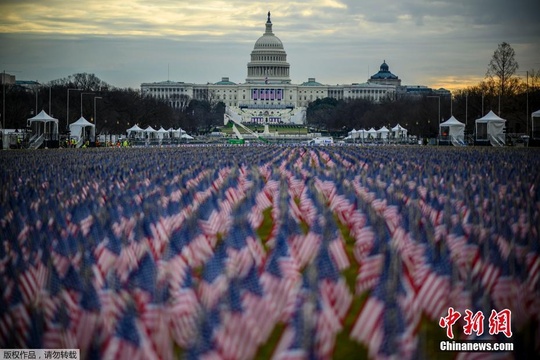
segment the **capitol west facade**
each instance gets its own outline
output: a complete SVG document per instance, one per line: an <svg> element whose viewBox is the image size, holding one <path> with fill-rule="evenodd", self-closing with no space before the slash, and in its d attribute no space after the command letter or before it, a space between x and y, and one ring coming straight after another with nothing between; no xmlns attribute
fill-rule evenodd
<svg viewBox="0 0 540 360"><path fill-rule="evenodd" d="M246 123L267 123L304 124L306 109L310 102L328 97L340 100L367 99L378 102L386 98L395 98L402 81L392 73L384 61L379 72L371 77L367 83L343 85L325 85L317 82L314 77L301 84L291 84L290 75L290 65L287 61L287 55L282 42L273 32L271 19L269 11L264 33L255 43L250 60L247 65L247 77L245 83L236 84L225 77L220 81L213 84L197 84L167 81L141 84L141 94L167 101L172 108L185 108L191 99L223 102L227 107L227 112L237 120Z"/></svg>

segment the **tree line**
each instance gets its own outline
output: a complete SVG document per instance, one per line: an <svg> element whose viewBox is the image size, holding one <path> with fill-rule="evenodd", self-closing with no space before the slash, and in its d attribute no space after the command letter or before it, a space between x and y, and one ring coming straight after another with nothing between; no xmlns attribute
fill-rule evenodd
<svg viewBox="0 0 540 360"><path fill-rule="evenodd" d="M8 85L0 88L0 93L5 90L5 127L13 129L24 129L27 125L27 120L43 110L53 117L59 120L59 133L67 133L67 125L73 123L82 116L87 120L96 124L97 133L104 134L124 134L127 129L136 124L143 128L151 126L158 130L162 125L165 129L180 127L189 133L195 134L208 132L213 130L215 126L223 124L224 104L212 102L208 100L192 100L180 109L171 108L166 101L143 95L139 90L128 88L116 88L103 81L93 74L79 73L44 84L40 84L24 86Z"/></svg>

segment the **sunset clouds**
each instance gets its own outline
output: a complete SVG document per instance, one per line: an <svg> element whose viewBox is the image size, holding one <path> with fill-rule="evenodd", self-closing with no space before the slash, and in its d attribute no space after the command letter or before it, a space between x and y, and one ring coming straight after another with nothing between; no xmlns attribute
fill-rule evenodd
<svg viewBox="0 0 540 360"><path fill-rule="evenodd" d="M538 68L540 26L534 16L539 10L538 2L530 0L517 1L511 6L504 0L455 0L428 1L424 0L384 1L331 0L227 1L210 0L184 1L159 0L153 1L126 1L9 0L0 2L0 67L19 71L18 78L33 79L45 82L79 72L91 72L111 84L122 87L138 87L141 82L165 80L169 66L171 80L194 82L218 81L224 75L236 82L245 82L247 64L254 42L263 33L267 11L271 11L275 34L282 40L290 58L292 82L301 82L312 76L327 84L363 82L386 60L391 71L401 77L404 84L420 84L453 88L482 79L493 52L499 43L506 41L516 50L516 58L522 69Z"/></svg>

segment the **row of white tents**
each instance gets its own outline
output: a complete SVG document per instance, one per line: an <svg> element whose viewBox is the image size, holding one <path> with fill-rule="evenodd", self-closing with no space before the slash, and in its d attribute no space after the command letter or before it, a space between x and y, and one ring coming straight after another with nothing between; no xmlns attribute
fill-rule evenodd
<svg viewBox="0 0 540 360"><path fill-rule="evenodd" d="M185 139L189 140L194 138L187 134L182 128L176 129L171 128L167 130L162 127L157 130L150 126L144 129L140 128L137 124L132 127L126 130L128 138L141 139L156 139L161 140L165 138L176 138Z"/></svg>
<svg viewBox="0 0 540 360"><path fill-rule="evenodd" d="M505 144L505 125L506 121L498 116L492 111L491 111L483 117L476 120L476 140L480 142L484 141L489 142L493 145L498 146ZM385 140L391 138L398 139L407 138L408 130L398 124L394 127L389 129L384 126L377 130L373 128L367 130L363 129L359 130L354 129L349 132L345 140L352 140L359 139L363 140L372 139L380 139ZM450 118L439 125L439 132L441 139L450 141L455 145L465 145L465 124L456 119L453 115ZM536 113L540 116L540 109L532 115L534 119Z"/></svg>
<svg viewBox="0 0 540 360"><path fill-rule="evenodd" d="M34 117L28 119L28 125L32 130L32 136L30 140L30 146L37 148L42 144L44 140L48 140L53 139L58 140L59 129L58 119L52 117L43 110ZM127 130L128 138L131 134L133 138L140 139L154 139L161 140L165 138L193 139L182 128L165 130L162 126L158 131L149 126L145 129L141 129L138 125L134 125L133 127ZM79 145L86 141L94 141L96 137L95 130L95 125L81 116L78 120L69 125L70 137L76 140Z"/></svg>
<svg viewBox="0 0 540 360"><path fill-rule="evenodd" d="M475 121L475 126L476 142L488 142L495 146L502 146L506 143L505 130L505 126L506 120L498 116L492 111ZM450 118L439 125L441 135L443 140L449 140L454 145L465 145L465 124L460 122L453 115Z"/></svg>
<svg viewBox="0 0 540 360"><path fill-rule="evenodd" d="M368 139L387 139L391 137L398 139L407 137L408 130L403 127L398 123L395 127L389 129L384 126L377 130L373 128L368 130L362 129L358 130L354 129L349 132L345 140L352 140L359 139L363 140Z"/></svg>
<svg viewBox="0 0 540 360"><path fill-rule="evenodd" d="M43 110L35 116L27 120L28 126L32 129L32 133L36 136L40 136L44 134L49 134L57 136L58 132L58 119L52 117ZM95 125L86 120L83 116L69 126L71 136L75 138L81 138L86 129L88 135L93 139L95 136Z"/></svg>

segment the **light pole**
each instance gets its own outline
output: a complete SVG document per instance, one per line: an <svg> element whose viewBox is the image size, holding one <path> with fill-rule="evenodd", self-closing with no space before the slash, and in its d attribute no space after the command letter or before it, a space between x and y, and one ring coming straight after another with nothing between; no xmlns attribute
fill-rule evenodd
<svg viewBox="0 0 540 360"><path fill-rule="evenodd" d="M97 134L98 136L97 129L97 122L96 105L96 100L98 99L102 99L102 97L97 96L95 97L94 98L94 119L95 133L95 137L94 141L97 141Z"/></svg>
<svg viewBox="0 0 540 360"><path fill-rule="evenodd" d="M482 112L481 116L483 117L485 115L484 110L484 94L482 91Z"/></svg>
<svg viewBox="0 0 540 360"><path fill-rule="evenodd" d="M438 138L440 138L440 127L441 115L440 100L440 96L426 96L429 98L437 98L438 100L438 122L439 126L438 133Z"/></svg>
<svg viewBox="0 0 540 360"><path fill-rule="evenodd" d="M83 95L94 94L93 92L87 92L85 93L81 93L81 100L80 105L81 115L79 116L83 117Z"/></svg>
<svg viewBox="0 0 540 360"><path fill-rule="evenodd" d="M38 112L38 86L36 85L34 89L35 91L35 113L37 116Z"/></svg>
<svg viewBox="0 0 540 360"><path fill-rule="evenodd" d="M467 128L468 118L468 91L465 95L465 125Z"/></svg>
<svg viewBox="0 0 540 360"><path fill-rule="evenodd" d="M70 91L82 91L82 89L77 89L79 88L74 89L72 88L68 88L67 91L67 101L66 118L66 130L70 129L69 128L69 97Z"/></svg>
<svg viewBox="0 0 540 360"><path fill-rule="evenodd" d="M5 88L6 78L6 73L4 69L3 74L2 80L3 88L3 99L2 106L3 104L2 115L2 119L3 123L2 128L3 131L2 136L3 137L5 129L5 117L6 119L5 112L5 92L6 92ZM2 139L3 141L3 138Z"/></svg>
<svg viewBox="0 0 540 360"><path fill-rule="evenodd" d="M526 113L525 119L526 125L526 135L529 136L529 95L528 76L528 70L526 70Z"/></svg>

